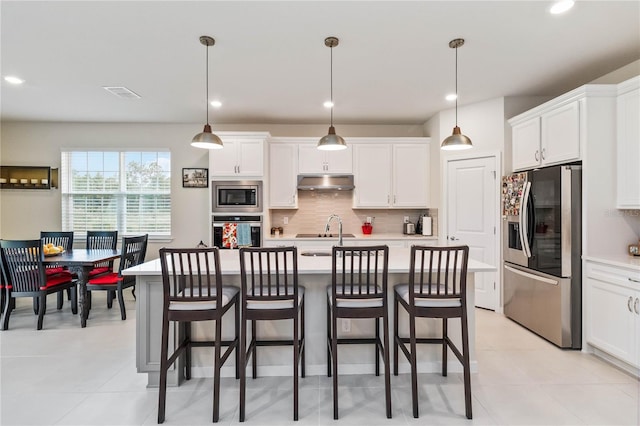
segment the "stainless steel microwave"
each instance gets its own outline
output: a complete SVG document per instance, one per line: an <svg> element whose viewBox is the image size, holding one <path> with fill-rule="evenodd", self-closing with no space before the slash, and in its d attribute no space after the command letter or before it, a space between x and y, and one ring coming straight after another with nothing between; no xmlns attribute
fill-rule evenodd
<svg viewBox="0 0 640 426"><path fill-rule="evenodd" d="M254 213L263 211L262 181L212 181L212 213L242 213L249 212Z"/></svg>

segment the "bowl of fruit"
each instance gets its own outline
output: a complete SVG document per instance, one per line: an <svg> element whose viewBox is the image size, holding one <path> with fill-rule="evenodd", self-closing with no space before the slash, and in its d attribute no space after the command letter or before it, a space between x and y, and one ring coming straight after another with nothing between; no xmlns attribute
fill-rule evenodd
<svg viewBox="0 0 640 426"><path fill-rule="evenodd" d="M65 251L63 246L56 246L52 243L48 243L43 246L43 250L44 256L55 256L64 253Z"/></svg>

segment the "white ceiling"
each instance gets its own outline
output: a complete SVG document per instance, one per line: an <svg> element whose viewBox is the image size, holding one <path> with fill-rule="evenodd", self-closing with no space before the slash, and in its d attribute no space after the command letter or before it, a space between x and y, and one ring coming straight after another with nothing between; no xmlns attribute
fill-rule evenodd
<svg viewBox="0 0 640 426"><path fill-rule="evenodd" d="M458 51L460 106L502 96L537 95L555 96L582 85L640 58L640 1L579 1L571 11L558 17L547 13L551 1L254 1L145 1L69 2L1 1L1 75L18 75L27 82L17 87L1 81L1 120L204 123L205 116L205 47L198 41L200 34L215 37L216 45L210 48L210 99L221 99L224 107L211 110L212 124L269 123L292 124L328 123L329 111L321 105L329 98L330 49L324 46L324 37L337 36L341 43L333 50L334 124L421 124L437 112L454 106L443 97L454 90L455 51L447 46L450 40L460 37L467 41ZM119 98L103 90L101 86L125 86L143 97L136 100Z"/></svg>

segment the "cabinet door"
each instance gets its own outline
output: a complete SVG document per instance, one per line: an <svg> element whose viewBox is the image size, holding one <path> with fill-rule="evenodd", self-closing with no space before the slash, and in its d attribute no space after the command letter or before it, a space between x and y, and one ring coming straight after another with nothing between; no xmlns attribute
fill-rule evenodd
<svg viewBox="0 0 640 426"><path fill-rule="evenodd" d="M297 208L297 192L298 146L295 144L271 144L269 148L270 153L269 156L270 174L269 185L269 206L273 208L279 207L292 208Z"/></svg>
<svg viewBox="0 0 640 426"><path fill-rule="evenodd" d="M391 172L392 168L391 157L392 153L390 144L363 144L354 146L354 180L355 186L354 203L354 207L387 207L390 205L391 185Z"/></svg>
<svg viewBox="0 0 640 426"><path fill-rule="evenodd" d="M586 311L586 323L587 342L612 355L632 364L638 364L637 353L637 338L636 333L637 315L633 313L634 298L631 290L608 282L600 278L588 277L587 281L588 299Z"/></svg>
<svg viewBox="0 0 640 426"><path fill-rule="evenodd" d="M393 178L392 182L393 188L392 205L396 207L427 208L429 201L430 185L429 172L430 168L429 159L429 146L426 144L393 144Z"/></svg>
<svg viewBox="0 0 640 426"><path fill-rule="evenodd" d="M326 158L325 151L318 150L315 144L300 144L298 150L298 172L301 174L318 174L327 173L326 166Z"/></svg>
<svg viewBox="0 0 640 426"><path fill-rule="evenodd" d="M580 159L579 102L575 101L542 115L541 120L541 160L542 164L556 164Z"/></svg>
<svg viewBox="0 0 640 426"><path fill-rule="evenodd" d="M540 118L537 117L513 127L512 132L512 166L514 170L519 170L528 169L540 165Z"/></svg>
<svg viewBox="0 0 640 426"><path fill-rule="evenodd" d="M237 165L237 146L238 142L234 141L224 140L224 147L221 149L213 150L209 150L210 176L232 176L236 175Z"/></svg>
<svg viewBox="0 0 640 426"><path fill-rule="evenodd" d="M264 163L263 140L255 141L242 141L237 144L237 156L238 160L237 174L241 176L262 176L264 173Z"/></svg>
<svg viewBox="0 0 640 426"><path fill-rule="evenodd" d="M352 146L348 145L346 149L335 151L326 151L326 156L327 172L332 173L338 174L340 173L351 174L353 170L352 159Z"/></svg>
<svg viewBox="0 0 640 426"><path fill-rule="evenodd" d="M621 95L617 98L617 207L623 209L640 209L640 88Z"/></svg>

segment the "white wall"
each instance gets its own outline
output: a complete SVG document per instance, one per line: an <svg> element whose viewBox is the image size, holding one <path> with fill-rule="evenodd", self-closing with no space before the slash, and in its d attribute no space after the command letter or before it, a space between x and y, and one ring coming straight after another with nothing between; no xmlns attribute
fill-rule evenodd
<svg viewBox="0 0 640 426"><path fill-rule="evenodd" d="M60 167L62 148L170 148L172 156L172 218L173 240L163 242L150 242L147 259L156 258L158 249L164 245L189 247L194 246L201 240L207 242L209 238L209 200L208 189L182 188L181 169L185 167L208 168L208 151L190 147L191 137L202 131L202 124L93 123L4 122L0 130L0 164L5 165L22 165ZM0 190L0 238L19 239L39 238L40 230L61 230L61 198L59 189L46 190ZM256 124L216 126L215 131L268 131L274 136L324 136L329 127L325 125L265 125ZM337 125L337 132L343 136L403 136L423 136L422 126L378 125Z"/></svg>

